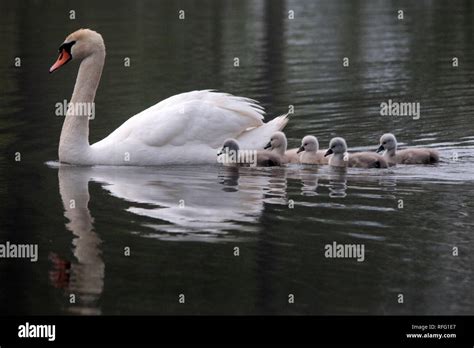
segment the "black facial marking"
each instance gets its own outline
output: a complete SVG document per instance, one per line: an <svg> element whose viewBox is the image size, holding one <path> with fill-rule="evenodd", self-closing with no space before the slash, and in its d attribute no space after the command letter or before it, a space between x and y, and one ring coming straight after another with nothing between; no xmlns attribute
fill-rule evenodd
<svg viewBox="0 0 474 348"><path fill-rule="evenodd" d="M72 42L63 43L58 49L58 50L60 53L63 49L66 50L67 54L68 52L70 56L71 54L71 50L72 46L77 42L75 41L70 41Z"/></svg>

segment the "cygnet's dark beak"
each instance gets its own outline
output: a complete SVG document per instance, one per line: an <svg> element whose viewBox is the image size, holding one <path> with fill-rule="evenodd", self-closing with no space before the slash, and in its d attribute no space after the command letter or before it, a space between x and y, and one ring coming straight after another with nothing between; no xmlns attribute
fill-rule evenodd
<svg viewBox="0 0 474 348"><path fill-rule="evenodd" d="M325 154L324 157L326 157L332 154L333 154L333 150L332 149L328 149Z"/></svg>
<svg viewBox="0 0 474 348"><path fill-rule="evenodd" d="M379 153L385 150L384 146L382 145L380 145L378 149L377 148L376 152Z"/></svg>
<svg viewBox="0 0 474 348"><path fill-rule="evenodd" d="M297 154L301 152L305 151L305 149L303 145L301 145L297 151Z"/></svg>
<svg viewBox="0 0 474 348"><path fill-rule="evenodd" d="M266 145L265 145L264 149L267 149L271 147L271 142L270 142Z"/></svg>

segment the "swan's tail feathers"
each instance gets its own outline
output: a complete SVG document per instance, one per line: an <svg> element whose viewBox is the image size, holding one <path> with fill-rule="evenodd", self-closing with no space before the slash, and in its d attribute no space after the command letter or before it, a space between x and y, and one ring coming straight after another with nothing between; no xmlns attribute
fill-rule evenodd
<svg viewBox="0 0 474 348"><path fill-rule="evenodd" d="M275 131L280 131L284 129L284 128L287 124L289 120L289 113L287 113L277 117L273 120L271 122L275 121L278 125L279 128Z"/></svg>
<svg viewBox="0 0 474 348"><path fill-rule="evenodd" d="M213 98L212 102L213 101L218 107L235 112L251 120L252 126L259 126L263 124L263 120L265 112L263 107L255 100L249 98L236 96L230 94L213 92L212 94Z"/></svg>
<svg viewBox="0 0 474 348"><path fill-rule="evenodd" d="M274 132L281 131L287 124L289 119L288 118L289 114L285 114L280 116L279 116L268 122L258 127L248 129L241 134L237 139L240 144L242 149L263 149L264 147L269 141L271 137Z"/></svg>

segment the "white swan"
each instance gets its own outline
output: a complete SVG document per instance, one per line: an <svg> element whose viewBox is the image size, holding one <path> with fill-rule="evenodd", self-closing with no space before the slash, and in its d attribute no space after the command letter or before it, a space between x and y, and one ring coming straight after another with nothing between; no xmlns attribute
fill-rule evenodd
<svg viewBox="0 0 474 348"><path fill-rule="evenodd" d="M105 47L101 34L88 29L81 29L69 35L59 49L59 57L49 72L53 72L71 60L81 61L70 105L74 106L67 111L61 134L59 146L59 162L84 165L152 165L169 164L216 163L217 148L228 138L236 138L243 148L263 148L273 132L283 129L288 121L287 115L280 116L267 123L263 123L264 110L254 100L206 90L188 92L176 95L164 100L132 117L104 139L92 145L89 144L89 115L80 114L81 109L75 105L89 105L93 103L105 60Z"/></svg>

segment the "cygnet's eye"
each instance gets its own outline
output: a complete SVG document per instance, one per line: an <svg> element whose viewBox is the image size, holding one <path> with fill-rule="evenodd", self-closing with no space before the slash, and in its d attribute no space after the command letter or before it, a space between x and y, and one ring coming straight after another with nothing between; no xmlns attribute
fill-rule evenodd
<svg viewBox="0 0 474 348"><path fill-rule="evenodd" d="M386 141L385 142L384 140L383 145L386 145Z"/></svg>
<svg viewBox="0 0 474 348"><path fill-rule="evenodd" d="M307 146L309 144L307 143L306 143L302 146Z"/></svg>

